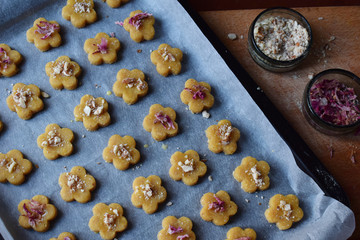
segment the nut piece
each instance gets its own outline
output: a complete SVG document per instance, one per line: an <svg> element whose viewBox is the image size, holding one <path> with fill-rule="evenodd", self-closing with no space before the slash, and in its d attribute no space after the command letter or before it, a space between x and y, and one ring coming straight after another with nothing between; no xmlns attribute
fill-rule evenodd
<svg viewBox="0 0 360 240"><path fill-rule="evenodd" d="M44 107L43 101L39 98L41 93L40 90L37 86L32 84L28 85L22 83L18 83L13 86L12 93L7 99L7 104L10 110L17 113L20 118L26 120L30 119L34 113L41 111Z"/></svg>
<svg viewBox="0 0 360 240"><path fill-rule="evenodd" d="M181 100L184 104L188 105L192 113L199 113L203 111L205 109L209 109L213 106L214 102L214 98L212 94L209 92L211 92L211 88L209 84L205 82L198 82L194 79L188 79L185 83L185 87L181 94L180 93Z"/></svg>
<svg viewBox="0 0 360 240"><path fill-rule="evenodd" d="M233 127L230 121L225 119L226 120L223 120L219 121L217 125L212 125L205 130L208 141L208 147L212 152L217 153L223 152L227 155L232 154L236 151L237 147L237 142L240 138L240 132L237 128Z"/></svg>
<svg viewBox="0 0 360 240"><path fill-rule="evenodd" d="M131 201L134 206L138 208L142 208L147 214L151 214L157 211L159 203L163 203L166 199L167 195L166 189L161 185L161 178L155 175L152 175L147 178L141 176L136 178L133 183L133 188L134 192L131 197Z"/></svg>
<svg viewBox="0 0 360 240"><path fill-rule="evenodd" d="M19 69L18 69L17 65L21 63L22 59L22 58L21 54L17 51L11 49L8 45L4 44L0 44L0 76L10 77L14 75L18 72Z"/></svg>
<svg viewBox="0 0 360 240"><path fill-rule="evenodd" d="M91 24L97 20L97 15L94 9L94 5L93 0L68 0L67 5L63 7L62 12L62 17L67 20L71 21L72 25L78 28L82 28L86 26L87 24Z"/></svg>
<svg viewBox="0 0 360 240"><path fill-rule="evenodd" d="M265 212L265 217L269 223L276 223L276 225L280 230L284 230L288 229L292 226L293 222L297 222L301 220L303 216L303 211L299 206L299 202L298 198L294 195L290 194L286 196L280 194L276 194L270 199L269 204L269 208Z"/></svg>
<svg viewBox="0 0 360 240"><path fill-rule="evenodd" d="M195 234L192 230L193 225L192 221L188 218L186 217L182 217L178 219L176 217L172 216L167 216L169 217L164 218L162 222L162 230L160 230L157 236L157 240L178 240L182 239L187 240L195 240L196 238Z"/></svg>
<svg viewBox="0 0 360 240"><path fill-rule="evenodd" d="M4 182L8 181L12 184L17 185L22 184L25 180L25 175L29 174L31 172L32 168L32 163L28 160L23 158L23 156L21 152L17 150L12 150L5 154L0 153L0 182Z"/></svg>
<svg viewBox="0 0 360 240"><path fill-rule="evenodd" d="M122 170L126 170L131 164L135 164L139 162L140 158L140 152L136 148L136 143L133 137L127 136L122 137L119 135L112 135L109 140L108 145L103 151L103 159L107 162L113 162L116 169Z"/></svg>
<svg viewBox="0 0 360 240"><path fill-rule="evenodd" d="M93 216L90 220L88 225L91 230L97 233L99 233L102 238L107 240L114 239L117 233L125 230L128 224L127 220L123 215L123 209L121 205L116 203L111 203L109 206L103 203L99 203L94 206L92 210L93 212Z"/></svg>
<svg viewBox="0 0 360 240"><path fill-rule="evenodd" d="M60 46L62 41L59 33L60 31L60 25L55 21L48 21L44 18L40 18L36 19L33 25L26 33L27 41L34 44L39 50L44 52L45 51L50 50L48 49L58 47Z"/></svg>
<svg viewBox="0 0 360 240"><path fill-rule="evenodd" d="M170 73L174 75L178 75L180 73L181 69L181 63L183 56L183 54L181 50L177 48L172 48L170 45L166 44L161 44L158 48L157 50L152 51L151 56L151 60L154 65L156 65L156 69L159 74L165 77L167 77Z"/></svg>
<svg viewBox="0 0 360 240"><path fill-rule="evenodd" d="M18 220L21 227L28 229L32 228L36 231L40 232L44 232L48 230L50 226L49 221L53 220L57 215L57 210L55 206L51 204L49 204L49 200L46 196L42 195L36 195L30 200L26 199L21 201L18 206L18 211L20 212L20 216Z"/></svg>
<svg viewBox="0 0 360 240"><path fill-rule="evenodd" d="M239 240L237 239L244 240L256 240L256 233L253 229L249 228L243 229L239 227L232 227L227 233L227 239L225 240Z"/></svg>
<svg viewBox="0 0 360 240"><path fill-rule="evenodd" d="M242 159L241 165L236 168L233 173L234 178L239 182L241 182L241 188L248 193L252 193L258 190L265 190L269 187L270 183L270 179L269 179L268 175L270 168L267 162L263 161L258 161L254 158L249 156Z"/></svg>
<svg viewBox="0 0 360 240"><path fill-rule="evenodd" d="M72 233L68 232L64 232L62 233L56 238L52 238L49 240L76 240L76 238Z"/></svg>
<svg viewBox="0 0 360 240"><path fill-rule="evenodd" d="M109 7L110 6L112 8L116 8L120 7L123 3L126 3L130 1L128 0L105 0Z"/></svg>
<svg viewBox="0 0 360 240"><path fill-rule="evenodd" d="M145 12L144 14L141 10L137 10L132 12L131 12L129 17L124 20L123 25L124 29L131 34L130 35L130 36L132 40L136 42L140 42L144 40L150 40L154 38L155 32L154 28L153 26L155 22L155 18L150 14Z"/></svg>

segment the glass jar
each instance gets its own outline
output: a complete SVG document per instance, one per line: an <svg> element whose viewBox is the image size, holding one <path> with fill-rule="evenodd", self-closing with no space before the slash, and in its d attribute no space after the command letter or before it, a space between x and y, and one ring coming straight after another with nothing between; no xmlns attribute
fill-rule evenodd
<svg viewBox="0 0 360 240"><path fill-rule="evenodd" d="M260 66L267 70L274 72L282 72L289 71L293 69L297 66L305 59L309 52L312 44L312 33L310 25L306 19L298 12L294 10L287 8L280 7L276 8L270 8L265 10L258 15L252 23L249 29L248 36L248 49L251 56L256 63ZM260 22L270 17L282 17L287 19L291 19L298 22L299 24L307 30L309 38L308 40L308 44L305 50L301 55L294 59L290 60L277 60L268 56L264 54L256 43L254 35L254 30L256 22Z"/></svg>
<svg viewBox="0 0 360 240"><path fill-rule="evenodd" d="M360 78L354 74L348 71L341 69L329 69L315 75L311 81L307 85L304 92L303 97L302 109L305 117L312 126L319 131L328 135L337 135L350 133L356 131L360 126L360 119L353 123L348 125L336 125L327 121L323 120L314 110L311 104L310 91L314 85L319 83L325 79L330 80L334 79L340 83L343 83L346 87L353 88L359 102L357 102L357 107L360 108Z"/></svg>

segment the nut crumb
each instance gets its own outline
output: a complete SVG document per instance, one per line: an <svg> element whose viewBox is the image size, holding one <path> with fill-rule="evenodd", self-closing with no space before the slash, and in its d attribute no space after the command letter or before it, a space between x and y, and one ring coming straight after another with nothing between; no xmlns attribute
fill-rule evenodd
<svg viewBox="0 0 360 240"><path fill-rule="evenodd" d="M39 166L38 164L37 164L35 164L35 168L37 168L38 170Z"/></svg>
<svg viewBox="0 0 360 240"><path fill-rule="evenodd" d="M82 138L85 138L86 136L87 135L82 135Z"/></svg>
<svg viewBox="0 0 360 240"><path fill-rule="evenodd" d="M109 97L112 93L111 91L107 91L106 93Z"/></svg>
<svg viewBox="0 0 360 240"><path fill-rule="evenodd" d="M245 200L248 204L250 201L249 199L245 199Z"/></svg>
<svg viewBox="0 0 360 240"><path fill-rule="evenodd" d="M318 17L318 20L323 20L325 18L321 17Z"/></svg>
<svg viewBox="0 0 360 240"><path fill-rule="evenodd" d="M313 73L312 73L308 75L308 78L309 80L313 79L314 75Z"/></svg>
<svg viewBox="0 0 360 240"><path fill-rule="evenodd" d="M142 49L138 49L137 52L137 53L141 53L142 51Z"/></svg>
<svg viewBox="0 0 360 240"><path fill-rule="evenodd" d="M188 111L190 109L187 107L184 109Z"/></svg>
<svg viewBox="0 0 360 240"><path fill-rule="evenodd" d="M258 203L258 205L262 205L262 203Z"/></svg>
<svg viewBox="0 0 360 240"><path fill-rule="evenodd" d="M261 196L261 199L264 199L264 196Z"/></svg>
<svg viewBox="0 0 360 240"><path fill-rule="evenodd" d="M205 109L202 113L202 117L207 118L207 120L210 116L210 112L209 114Z"/></svg>
<svg viewBox="0 0 360 240"><path fill-rule="evenodd" d="M228 36L229 39L232 40L236 40L237 39L237 35L234 33L229 33Z"/></svg>
<svg viewBox="0 0 360 240"><path fill-rule="evenodd" d="M162 149L167 150L168 146L169 145L163 144L162 145Z"/></svg>
<svg viewBox="0 0 360 240"><path fill-rule="evenodd" d="M328 41L330 42L335 40L337 38L335 36L331 36Z"/></svg>
<svg viewBox="0 0 360 240"><path fill-rule="evenodd" d="M172 206L173 204L171 201L167 203L166 206Z"/></svg>
<svg viewBox="0 0 360 240"><path fill-rule="evenodd" d="M240 35L240 39L244 39L244 36L242 35Z"/></svg>
<svg viewBox="0 0 360 240"><path fill-rule="evenodd" d="M51 96L49 94L45 92L41 92L42 97L44 98L48 98Z"/></svg>
<svg viewBox="0 0 360 240"><path fill-rule="evenodd" d="M213 181L213 179L211 175L209 175L208 178L209 181Z"/></svg>
<svg viewBox="0 0 360 240"><path fill-rule="evenodd" d="M96 164L100 165L102 163L100 162L96 162Z"/></svg>
<svg viewBox="0 0 360 240"><path fill-rule="evenodd" d="M256 198L258 198L258 195L255 195Z"/></svg>

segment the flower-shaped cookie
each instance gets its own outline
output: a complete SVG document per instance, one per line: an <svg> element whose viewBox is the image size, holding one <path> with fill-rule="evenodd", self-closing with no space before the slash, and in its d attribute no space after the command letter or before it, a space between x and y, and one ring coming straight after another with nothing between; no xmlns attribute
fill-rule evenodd
<svg viewBox="0 0 360 240"><path fill-rule="evenodd" d="M21 63L22 59L22 58L21 54L17 51L11 49L8 45L4 44L0 44L0 76L10 77L14 75L18 72L19 69L18 69L17 65Z"/></svg>
<svg viewBox="0 0 360 240"><path fill-rule="evenodd" d="M69 173L62 173L59 178L59 184L61 188L60 194L63 200L69 202L75 200L78 202L83 203L90 201L91 197L91 192L96 188L96 182L93 176L87 174L85 168L78 166L74 166Z"/></svg>
<svg viewBox="0 0 360 240"><path fill-rule="evenodd" d="M7 99L7 104L10 110L17 113L20 118L25 120L30 119L32 115L42 110L44 107L43 101L39 98L41 93L40 90L37 86L32 84L28 85L22 83L18 83L13 86L12 93Z"/></svg>
<svg viewBox="0 0 360 240"><path fill-rule="evenodd" d="M203 195L200 201L203 207L200 212L201 218L206 221L212 221L216 225L225 225L229 221L229 217L235 215L237 211L238 207L234 202L230 200L229 194L225 191L220 190L215 194L210 192Z"/></svg>
<svg viewBox="0 0 360 240"><path fill-rule="evenodd" d="M236 151L237 147L237 142L240 138L240 132L237 128L233 127L230 121L228 120L220 120L217 125L213 125L209 126L205 132L208 139L208 147L212 152L217 153L223 152L227 155L232 154Z"/></svg>
<svg viewBox="0 0 360 240"><path fill-rule="evenodd" d="M128 32L130 33L130 38L136 42L140 42L144 40L150 40L154 38L155 32L154 28L153 26L155 22L155 18L151 14L144 12L143 13L140 9L135 11L131 12L129 17L124 20L123 25L124 29Z"/></svg>
<svg viewBox="0 0 360 240"><path fill-rule="evenodd" d="M185 87L183 91L181 92L180 96L183 103L188 105L190 110L194 113L199 113L212 107L214 103L214 98L212 94L209 92L211 92L211 88L209 84L205 82L199 82L194 79L188 79L185 83Z"/></svg>
<svg viewBox="0 0 360 240"><path fill-rule="evenodd" d="M109 206L103 203L99 203L94 206L92 211L94 216L90 218L89 224L89 228L96 233L100 232L100 236L104 239L114 239L117 233L123 231L127 228L127 224L128 224L127 220L123 215L123 209L121 205L116 203L111 203Z"/></svg>
<svg viewBox="0 0 360 240"><path fill-rule="evenodd" d="M140 70L136 69L132 70L125 69L121 69L117 74L117 80L113 86L113 91L116 96L122 97L127 104L131 105L137 102L139 97L142 97L146 95L148 91L148 85L146 81L145 82L145 77L144 73Z"/></svg>
<svg viewBox="0 0 360 240"><path fill-rule="evenodd" d="M44 232L48 230L50 226L49 221L53 220L57 215L57 210L55 206L51 204L49 204L49 200L46 196L42 195L36 195L30 200L26 199L21 201L18 206L18 210L21 214L18 220L21 227L28 229L32 228L36 231L40 232Z"/></svg>
<svg viewBox="0 0 360 240"><path fill-rule="evenodd" d="M91 64L95 65L99 65L105 63L110 64L114 63L117 59L117 53L120 49L120 44L119 40L113 37L108 37L110 36L103 32L99 32L95 37L96 38L90 38L85 41L84 45L84 49L85 51L88 55L88 59Z"/></svg>
<svg viewBox="0 0 360 240"><path fill-rule="evenodd" d="M52 46L52 48L60 46L62 41L59 33L60 31L60 25L55 21L48 21L44 18L39 18L35 20L35 21L32 28L29 29L26 33L27 41L34 44L40 51L46 51L50 49Z"/></svg>
<svg viewBox="0 0 360 240"><path fill-rule="evenodd" d="M256 240L256 233L253 229L249 228L243 229L239 227L232 227L227 233L227 239L225 240Z"/></svg>
<svg viewBox="0 0 360 240"><path fill-rule="evenodd" d="M81 99L80 104L75 107L74 111L75 121L82 121L85 127L89 131L95 131L100 127L104 127L109 125L111 120L108 111L108 103L104 98L100 97L95 99L92 95L84 95Z"/></svg>
<svg viewBox="0 0 360 240"><path fill-rule="evenodd" d="M240 166L239 166L234 170L233 175L236 180L241 183L241 188L247 192L252 193L258 190L265 190L269 187L270 183L270 179L269 179L268 175L270 168L267 162L263 161L258 161L254 158L249 156L243 159Z"/></svg>
<svg viewBox="0 0 360 240"><path fill-rule="evenodd" d="M74 140L74 134L70 129L66 128L61 128L56 124L48 124L45 130L45 133L40 135L37 139L37 144L39 148L43 149L43 153L46 158L50 160L56 159L60 156L68 156L72 153L73 149L72 141Z"/></svg>
<svg viewBox="0 0 360 240"><path fill-rule="evenodd" d="M151 54L151 60L154 65L156 65L156 69L158 73L165 77L169 75L171 72L174 76L175 75L179 74L181 70L181 63L183 56L183 54L181 50L177 48L172 48L170 45L166 44L161 44L158 48L158 50L154 50Z"/></svg>
<svg viewBox="0 0 360 240"><path fill-rule="evenodd" d="M81 28L96 21L97 19L97 15L94 9L94 4L93 0L68 0L67 5L63 7L62 12L62 17L67 20L71 21L72 25L78 28Z"/></svg>
<svg viewBox="0 0 360 240"><path fill-rule="evenodd" d="M152 137L156 140L159 141L165 140L168 137L172 137L177 135L178 131L178 125L175 121L176 117L176 113L173 109L169 107L165 108L159 104L154 104L150 107L149 114L143 119L143 126L146 131L151 132Z"/></svg>
<svg viewBox="0 0 360 240"><path fill-rule="evenodd" d="M186 217L182 217L178 219L176 217L172 216L167 216L169 217L164 218L162 222L162 228L163 228L158 234L157 239L160 240L182 240L180 239L189 240L195 240L196 238L195 234L192 230L193 225L192 221L188 218Z"/></svg>
<svg viewBox="0 0 360 240"><path fill-rule="evenodd" d="M117 8L121 6L121 4L126 3L130 0L104 0L109 6L113 8Z"/></svg>
<svg viewBox="0 0 360 240"><path fill-rule="evenodd" d="M64 232L62 233L56 238L52 238L49 240L76 240L76 238L72 233L68 232Z"/></svg>
<svg viewBox="0 0 360 240"><path fill-rule="evenodd" d="M132 204L138 208L142 207L147 214L151 214L157 211L158 207L158 204L163 202L166 200L167 194L166 190L161 184L161 178L155 175L152 175L147 178L141 176L136 178L133 183L133 188L134 192L131 197Z"/></svg>
<svg viewBox="0 0 360 240"><path fill-rule="evenodd" d="M116 169L122 170L126 170L130 164L136 164L140 159L140 152L136 148L136 143L133 137L127 136L122 137L119 135L112 135L109 140L108 145L103 151L103 157L106 162L113 162Z"/></svg>
<svg viewBox="0 0 360 240"><path fill-rule="evenodd" d="M50 77L49 80L52 87L59 90L63 89L64 87L69 90L73 90L73 89L77 88L78 81L77 78L81 73L81 69L79 65L75 62L70 60L71 59L67 56L61 56L54 61L48 62L45 67L46 74Z"/></svg>
<svg viewBox="0 0 360 240"><path fill-rule="evenodd" d="M201 161L197 152L193 150L189 150L184 153L178 151L174 153L171 157L170 161L172 165L169 171L170 177L176 181L181 180L187 185L195 185L197 182L199 177L206 175L207 167L204 162Z"/></svg>
<svg viewBox="0 0 360 240"><path fill-rule="evenodd" d="M291 194L285 196L281 194L276 194L270 199L269 204L269 208L265 212L265 217L269 223L276 223L276 225L280 230L284 230L288 229L292 226L293 222L297 222L301 220L303 216L303 212L299 205L299 200L295 195Z"/></svg>
<svg viewBox="0 0 360 240"><path fill-rule="evenodd" d="M5 182L7 181L11 183L11 184L18 185L24 182L25 178L25 175L29 174L31 172L32 168L32 163L28 160L23 158L23 156L21 152L17 150L12 150L5 154L0 153L0 182Z"/></svg>

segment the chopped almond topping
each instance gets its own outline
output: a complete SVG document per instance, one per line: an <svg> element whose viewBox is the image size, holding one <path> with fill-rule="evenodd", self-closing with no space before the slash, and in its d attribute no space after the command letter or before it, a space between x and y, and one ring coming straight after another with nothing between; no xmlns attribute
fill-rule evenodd
<svg viewBox="0 0 360 240"><path fill-rule="evenodd" d="M85 190L85 182L81 180L81 178L79 176L67 173L67 179L68 177L67 185L70 189L71 192L74 192L79 189L82 192L86 191Z"/></svg>
<svg viewBox="0 0 360 240"><path fill-rule="evenodd" d="M15 170L17 166L17 163L12 157L9 162L7 159L1 159L0 162L0 166L4 167L9 171L7 172L11 173Z"/></svg>
<svg viewBox="0 0 360 240"><path fill-rule="evenodd" d="M176 59L173 54L170 53L167 49L168 48L164 48L159 51L164 61L169 61L167 60L174 62Z"/></svg>
<svg viewBox="0 0 360 240"><path fill-rule="evenodd" d="M131 161L132 159L130 146L129 148L128 144L120 144L118 145L114 145L113 148L112 152L116 155L128 161Z"/></svg>
<svg viewBox="0 0 360 240"><path fill-rule="evenodd" d="M145 182L145 185L141 184L138 188L138 186L136 187L136 191L139 191L139 187L140 189L143 193L146 200L147 200L155 194L150 185L150 183L147 179Z"/></svg>
<svg viewBox="0 0 360 240"><path fill-rule="evenodd" d="M103 109L103 105L99 106L98 107L94 99L93 99L86 102L86 106L84 108L84 113L86 116L90 116L92 114L98 116L102 113ZM104 100L103 99L102 104L104 104Z"/></svg>
<svg viewBox="0 0 360 240"><path fill-rule="evenodd" d="M122 80L122 83L127 84L126 88L133 88L135 85L136 87L139 91L143 90L146 86L144 82L145 81L142 81L139 77L138 79L132 78L127 78Z"/></svg>
<svg viewBox="0 0 360 240"><path fill-rule="evenodd" d="M76 0L75 4L73 5L75 13L90 13L90 10L91 6L90 2L79 2L79 0Z"/></svg>
<svg viewBox="0 0 360 240"><path fill-rule="evenodd" d="M43 144L40 144L44 147L51 146L53 147L58 146L62 144L62 139L59 137L57 132L55 128L54 130L49 131L47 135L47 140L41 143Z"/></svg>
<svg viewBox="0 0 360 240"><path fill-rule="evenodd" d="M283 217L285 217L288 221L292 213L292 210L291 205L286 203L286 201L282 200L281 199L280 204L277 208L277 210L280 210L280 208L283 212Z"/></svg>
<svg viewBox="0 0 360 240"><path fill-rule="evenodd" d="M73 65L68 62L64 61L60 61L62 62L57 62L55 66L53 68L53 76L56 77L56 75L62 74L63 75L68 77L73 75L73 71L72 67Z"/></svg>
<svg viewBox="0 0 360 240"><path fill-rule="evenodd" d="M259 186L265 185L265 183L262 178L262 174L258 171L256 165L255 165L249 170L251 171L246 170L245 172L249 174L250 175L252 175L254 181L256 185L256 186L261 187Z"/></svg>
<svg viewBox="0 0 360 240"><path fill-rule="evenodd" d="M226 145L230 143L230 137L232 130L233 132L233 127L228 125L229 124L223 124L225 125L221 125L218 130L218 133L220 137L221 141L223 145Z"/></svg>
<svg viewBox="0 0 360 240"><path fill-rule="evenodd" d="M16 104L20 107L22 108L26 108L27 107L26 104L32 97L32 92L28 89L24 90L23 88L21 89L17 89L13 94L13 99Z"/></svg>
<svg viewBox="0 0 360 240"><path fill-rule="evenodd" d="M115 224L117 216L112 214L106 213L104 215L104 223L108 226L108 230L114 229L116 226L116 224Z"/></svg>
<svg viewBox="0 0 360 240"><path fill-rule="evenodd" d="M185 154L185 159L184 163L180 161L179 160L178 165L182 168L185 173L190 172L194 170L194 161L193 159L189 159L187 154L186 156Z"/></svg>

